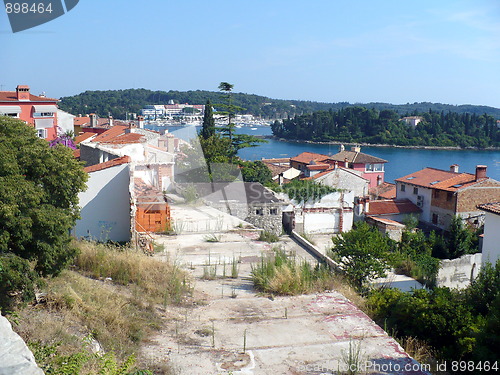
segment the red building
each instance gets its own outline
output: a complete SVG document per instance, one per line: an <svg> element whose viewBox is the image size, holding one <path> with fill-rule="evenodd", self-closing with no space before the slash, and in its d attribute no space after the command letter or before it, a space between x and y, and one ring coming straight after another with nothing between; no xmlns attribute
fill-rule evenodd
<svg viewBox="0 0 500 375"><path fill-rule="evenodd" d="M40 138L51 140L57 137L57 99L48 98L42 95L37 96L30 93L30 88L26 85L18 85L15 91L0 91L0 116L6 116L20 119L37 130L37 133Z"/></svg>

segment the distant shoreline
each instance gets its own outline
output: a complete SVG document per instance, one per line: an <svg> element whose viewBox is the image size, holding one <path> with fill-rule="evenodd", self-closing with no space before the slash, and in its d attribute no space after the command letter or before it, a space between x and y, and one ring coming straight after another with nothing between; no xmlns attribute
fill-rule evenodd
<svg viewBox="0 0 500 375"><path fill-rule="evenodd" d="M440 150L459 150L470 151L474 150L479 151L500 151L500 148L496 147L480 148L472 147L468 148L464 148L457 146L425 146L421 145L415 146L398 145L384 144L377 144L354 142L324 141L325 142L312 141L308 141L294 140L282 138L273 135L264 137L269 138L284 142L295 143L309 144L328 145L337 145L369 147L395 148L410 149L417 149Z"/></svg>

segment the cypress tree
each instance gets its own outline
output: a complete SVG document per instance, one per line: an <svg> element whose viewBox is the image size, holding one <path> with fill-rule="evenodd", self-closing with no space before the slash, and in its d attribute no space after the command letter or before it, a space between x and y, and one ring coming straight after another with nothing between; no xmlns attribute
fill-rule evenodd
<svg viewBox="0 0 500 375"><path fill-rule="evenodd" d="M213 117L213 113L212 106L210 100L207 100L207 102L205 106L205 108L202 127L200 134L204 139L207 139L214 135L215 135L215 122Z"/></svg>

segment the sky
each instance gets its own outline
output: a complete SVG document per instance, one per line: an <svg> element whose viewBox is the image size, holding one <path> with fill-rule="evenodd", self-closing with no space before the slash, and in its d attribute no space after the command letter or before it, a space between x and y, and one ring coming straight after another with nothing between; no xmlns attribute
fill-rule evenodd
<svg viewBox="0 0 500 375"><path fill-rule="evenodd" d="M12 34L6 13L0 10L0 90L14 90L18 84L28 84L34 94L45 92L47 96L59 98L89 90L140 88L155 90L216 90L221 81L234 83L234 91L266 96L277 99L295 99L328 102L348 101L352 103L385 102L397 104L419 102L486 105L500 108L500 0L420 0L416 1L388 0L287 0L227 0L197 1L146 0L142 1L114 0L80 0L77 6L65 15L47 23L25 31Z"/></svg>

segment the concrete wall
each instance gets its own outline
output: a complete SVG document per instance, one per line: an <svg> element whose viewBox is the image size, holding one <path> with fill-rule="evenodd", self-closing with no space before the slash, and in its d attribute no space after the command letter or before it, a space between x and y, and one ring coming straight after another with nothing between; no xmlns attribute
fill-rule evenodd
<svg viewBox="0 0 500 375"><path fill-rule="evenodd" d="M485 218L484 234L482 250L483 258L482 257L483 263L488 262L495 264L498 259L500 259L500 215L487 212L486 211Z"/></svg>
<svg viewBox="0 0 500 375"><path fill-rule="evenodd" d="M451 260L441 260L441 267L438 273L437 280L437 286L462 289L470 285L471 282L478 274L481 268L482 256L481 252L476 254L465 255L459 258Z"/></svg>
<svg viewBox="0 0 500 375"><path fill-rule="evenodd" d="M129 241L131 237L130 190L130 173L129 164L125 164L90 173L86 191L79 194L80 205L81 209L81 219L77 221L74 231L75 236L101 241Z"/></svg>

